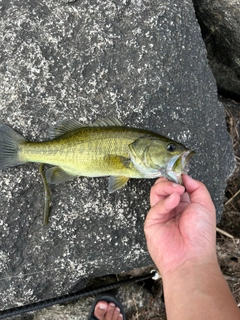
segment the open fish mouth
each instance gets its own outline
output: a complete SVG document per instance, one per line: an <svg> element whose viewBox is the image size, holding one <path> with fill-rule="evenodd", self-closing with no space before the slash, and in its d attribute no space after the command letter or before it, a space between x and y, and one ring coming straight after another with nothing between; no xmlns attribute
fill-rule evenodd
<svg viewBox="0 0 240 320"><path fill-rule="evenodd" d="M172 157L170 161L169 162L168 161L166 173L167 171L167 177L171 180L177 183L180 183L181 185L182 181L181 174L187 174L187 173L189 170L189 164L190 160L195 153L195 151L193 151L187 150L189 151L184 151L182 154Z"/></svg>
<svg viewBox="0 0 240 320"><path fill-rule="evenodd" d="M182 173L187 173L189 170L189 163L191 158L192 158L195 153L195 151L185 151L187 152L183 152L183 153L180 157L181 163L181 167Z"/></svg>

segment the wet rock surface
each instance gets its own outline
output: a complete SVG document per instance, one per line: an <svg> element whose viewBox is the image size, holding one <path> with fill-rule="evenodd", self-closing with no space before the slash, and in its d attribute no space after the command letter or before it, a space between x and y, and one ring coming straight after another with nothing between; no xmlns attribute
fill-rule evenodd
<svg viewBox="0 0 240 320"><path fill-rule="evenodd" d="M231 142L226 130L224 110L217 98L215 81L207 64L206 53L192 4L188 2L117 1L74 1L36 1L3 1L1 27L3 33L0 87L1 103L0 122L9 124L30 140L47 140L47 129L58 121L68 118L75 118L87 124L100 117L117 117L130 126L147 128L177 140L197 152L191 162L190 175L206 183L215 203L219 221L222 210L222 200L227 178L233 170L234 164ZM124 189L108 195L106 178L78 178L58 186L51 187L52 197L51 221L48 227L43 227L41 219L43 207L43 188L37 165L27 164L0 172L0 272L1 289L0 296L1 309L49 298L81 288L92 278L103 275L117 273L148 265L152 262L147 251L143 230L143 225L149 206L148 198L152 180L131 180Z"/></svg>

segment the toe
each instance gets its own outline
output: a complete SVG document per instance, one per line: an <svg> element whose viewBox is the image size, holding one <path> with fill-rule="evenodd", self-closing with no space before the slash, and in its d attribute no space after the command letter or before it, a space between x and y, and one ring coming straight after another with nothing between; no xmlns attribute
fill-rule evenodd
<svg viewBox="0 0 240 320"><path fill-rule="evenodd" d="M116 308L114 303L110 302L108 305L108 308L105 319L103 320L117 320L113 318L114 313Z"/></svg>
<svg viewBox="0 0 240 320"><path fill-rule="evenodd" d="M94 313L95 317L96 317L100 320L105 320L105 316L108 310L108 303L104 301L99 301L95 307Z"/></svg>
<svg viewBox="0 0 240 320"><path fill-rule="evenodd" d="M113 314L112 319L113 320L122 320L123 318L122 314L120 313L120 309L117 307L116 307Z"/></svg>

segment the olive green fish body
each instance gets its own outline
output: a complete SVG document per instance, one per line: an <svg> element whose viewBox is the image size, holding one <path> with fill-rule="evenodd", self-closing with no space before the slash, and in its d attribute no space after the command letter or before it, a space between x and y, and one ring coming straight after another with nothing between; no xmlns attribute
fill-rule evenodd
<svg viewBox="0 0 240 320"><path fill-rule="evenodd" d="M45 142L25 142L21 144L19 155L22 162L35 162L46 163L57 166L74 175L79 175L93 177L115 175L124 175L133 178L143 177L134 167L130 159L128 146L143 133L136 131L130 131L129 128L119 127L87 127L85 128L79 128L70 134L66 134L62 137L57 139Z"/></svg>
<svg viewBox="0 0 240 320"><path fill-rule="evenodd" d="M187 164L193 152L189 151L185 146L170 139L148 130L126 127L118 120L103 119L97 121L90 126L85 126L74 120L66 120L57 125L50 130L50 141L42 142L30 142L26 140L12 129L6 125L0 125L0 170L28 162L36 162L49 164L54 166L46 171L46 178L49 183L60 183L70 179L76 176L87 176L91 177L110 176L109 181L109 192L113 192L126 184L129 178L155 178L160 176L164 176L181 184L181 173L187 171Z"/></svg>

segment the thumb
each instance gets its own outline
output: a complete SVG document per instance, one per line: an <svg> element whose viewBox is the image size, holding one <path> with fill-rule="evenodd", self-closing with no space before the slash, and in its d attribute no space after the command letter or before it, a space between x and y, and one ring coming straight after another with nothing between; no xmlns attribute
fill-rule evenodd
<svg viewBox="0 0 240 320"><path fill-rule="evenodd" d="M200 204L206 207L212 211L215 212L215 207L212 201L210 194L205 185L201 182L193 179L187 175L183 174L182 176L183 180L183 183L189 195L190 199L191 202Z"/></svg>

